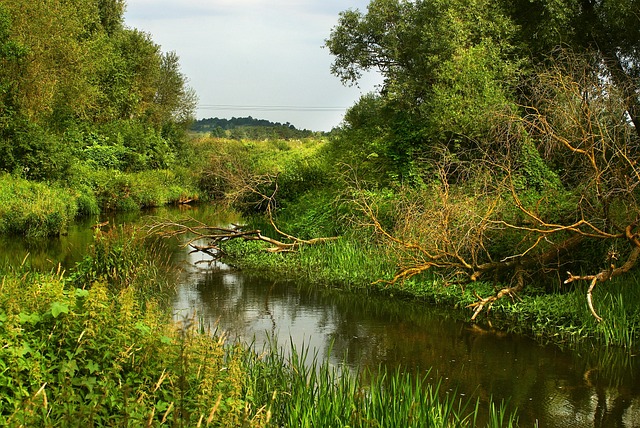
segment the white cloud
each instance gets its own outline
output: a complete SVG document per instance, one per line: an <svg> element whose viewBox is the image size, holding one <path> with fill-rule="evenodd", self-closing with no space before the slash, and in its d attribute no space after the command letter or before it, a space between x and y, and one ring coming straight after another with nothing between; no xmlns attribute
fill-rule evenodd
<svg viewBox="0 0 640 428"><path fill-rule="evenodd" d="M349 8L365 8L368 2L364 0L343 1L331 0L129 0L125 24L150 33L155 41L166 51L173 50L180 56L182 68L199 96L202 105L339 107L352 105L361 94L356 88L346 88L328 71L332 60L327 50L321 47L336 23L340 11ZM319 130L327 130L340 123L342 112L268 111L261 109L214 110L204 107L198 111L200 117L253 116L281 122L290 122L298 127ZM374 79L362 88L370 90L376 80Z"/></svg>

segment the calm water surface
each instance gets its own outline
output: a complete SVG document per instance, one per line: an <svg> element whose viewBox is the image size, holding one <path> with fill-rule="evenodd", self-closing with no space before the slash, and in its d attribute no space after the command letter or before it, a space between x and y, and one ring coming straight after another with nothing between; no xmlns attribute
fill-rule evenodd
<svg viewBox="0 0 640 428"><path fill-rule="evenodd" d="M258 275L243 274L221 264L205 268L192 265L200 257L192 255L184 258L188 264L174 302L177 319L194 315L212 328L224 330L246 342L253 342L259 348L275 335L281 348L288 350L292 341L297 347L308 346L322 358L328 358L335 367L345 363L352 368L385 366L392 369L399 366L408 371L427 373L434 379L442 378L444 390L467 397L479 397L484 404L492 397L496 400L509 400L509 406L518 408L521 426L562 427L640 427L640 382L637 359L612 349L565 352L553 346L542 346L531 340L454 320L446 312L417 303L394 301L379 297L343 293L296 284L289 281L268 281Z"/></svg>
<svg viewBox="0 0 640 428"><path fill-rule="evenodd" d="M510 408L517 407L521 426L558 427L640 427L640 359L618 349L596 348L567 352L552 346L542 346L531 340L456 320L445 311L420 304L361 294L352 294L286 281L269 281L255 273L237 271L223 264L207 263L207 256L178 249L173 257L183 269L173 302L176 320L197 316L204 324L244 342L251 342L259 349L273 337L286 353L292 342L298 349L305 346L337 367L360 368L385 366L429 375L433 380L442 379L441 389L460 396L479 399L484 406L492 397L494 401L508 400ZM90 223L75 225L67 236L35 248L28 248L15 240L0 240L0 254L18 263L29 250L32 264L48 268L59 263L69 266L82 255L91 238ZM207 209L191 212L211 223L218 221Z"/></svg>

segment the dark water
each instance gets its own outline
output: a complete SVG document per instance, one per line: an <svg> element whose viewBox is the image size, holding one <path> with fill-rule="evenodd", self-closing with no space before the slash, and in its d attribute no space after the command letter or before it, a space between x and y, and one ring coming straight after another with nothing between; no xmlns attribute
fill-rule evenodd
<svg viewBox="0 0 640 428"><path fill-rule="evenodd" d="M287 281L269 281L256 274L238 272L222 264L209 264L200 254L188 254L188 250L177 250L174 256L183 269L173 304L176 319L188 318L194 315L204 323L242 341L253 342L258 349L274 335L285 353L293 342L298 349L305 346L337 367L359 368L383 366L427 374L434 379L442 379L441 389L469 398L479 398L483 407L491 398L495 401L508 400L509 409L517 407L521 426L558 427L640 427L640 360L624 351L610 348L588 348L578 351L563 351L553 346L542 346L531 340L456 320L445 311L416 303L399 301L363 294L350 294ZM90 224L79 225L65 237L39 249L30 248L32 263L53 266L61 259L67 264L80 257L91 239ZM17 240L2 240L0 250L19 263L26 249ZM203 209L191 213L211 223L218 221L214 215Z"/></svg>
<svg viewBox="0 0 640 428"><path fill-rule="evenodd" d="M640 427L640 383L638 359L613 349L566 352L552 346L542 346L531 340L455 320L444 311L409 302L393 302L381 297L341 293L283 281L269 281L257 275L247 275L220 264L205 268L190 267L185 273L174 302L177 318L187 317L195 312L203 322L249 342L253 340L258 348L274 334L280 346L288 350L291 341L299 348L304 345L317 352L320 358L328 358L336 367L345 362L352 368L384 366L425 373L436 379L441 378L444 389L466 397L480 398L482 402L508 400L510 408L517 407L522 426L559 427Z"/></svg>

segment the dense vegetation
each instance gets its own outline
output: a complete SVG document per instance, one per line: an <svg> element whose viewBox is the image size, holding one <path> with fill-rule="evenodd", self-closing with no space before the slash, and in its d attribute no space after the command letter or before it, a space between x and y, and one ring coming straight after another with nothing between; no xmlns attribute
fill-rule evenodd
<svg viewBox="0 0 640 428"><path fill-rule="evenodd" d="M256 140L269 139L285 139L283 140L308 138L317 134L309 130L300 130L288 122L284 124L277 122L273 122L263 119L256 119L250 116L238 118L234 117L230 119L212 118L198 120L193 123L190 128L193 132L208 133L214 137L224 137L241 140L242 139L252 139Z"/></svg>
<svg viewBox="0 0 640 428"><path fill-rule="evenodd" d="M186 137L196 100L173 52L163 53L147 34L123 26L123 0L99 0L31 2L3 0L0 13L0 233L21 234L32 240L62 233L74 217L109 210L129 210L197 199L230 202L267 235L297 243L292 252L263 251L268 243L228 240L223 249L236 264L306 276L328 285L414 297L459 308L465 318L485 314L505 328L559 341L595 340L636 350L640 331L640 297L636 269L640 246L637 160L640 148L640 3L636 0L443 1L371 0L367 11L345 10L325 44L335 59L331 71L346 84L355 84L364 71L377 70L385 79L379 91L363 96L348 112L339 132L313 137L286 124L202 122L209 134ZM380 412L390 400L376 388L363 392L353 378L336 379L325 367L306 372L305 366L273 357L263 359L187 328L174 327L159 308L166 284L160 280L160 255L146 253L135 231L122 236L98 234L88 257L69 275L3 267L0 319L2 338L0 418L10 425L56 424L81 420L100 425L159 423L282 425L306 416L309 425L339 420L358 427L390 414ZM429 404L435 426L472 424L466 410L411 389L416 401ZM414 380L397 373L393 384L408 392ZM415 406L409 402L397 417L415 418ZM309 246L311 237L340 238Z"/></svg>
<svg viewBox="0 0 640 428"><path fill-rule="evenodd" d="M401 265L391 282L401 282L428 270L437 270L447 284L487 279L504 284L492 295L477 298L474 317L498 298L522 291L527 285L543 279L548 292L554 291L562 281L570 286L588 280L587 302L594 317L599 319L591 294L596 286L632 270L640 253L637 224L639 211L637 158L640 140L638 68L640 4L635 0L554 2L373 0L366 11L344 11L326 44L335 58L332 70L344 83L356 83L364 71L377 70L385 79L380 92L364 96L347 114L343 132L333 146L335 159L355 167L352 182L361 193L357 201L377 231L402 253ZM392 222L379 216L376 199L389 190L396 202Z"/></svg>
<svg viewBox="0 0 640 428"><path fill-rule="evenodd" d="M260 355L237 344L226 343L224 334L212 337L211 332L201 330L196 319L185 319L179 324L172 323L161 302L172 287L171 272L164 263L163 247L153 245L137 231L114 227L108 232L98 232L84 260L67 276L64 272L38 273L29 269L28 263L14 267L0 266L0 334L4 341L0 353L0 425L5 426L249 426L343 426L365 427L382 425L391 427L432 426L474 427L479 412L475 402L437 396L439 387L400 373L371 374L372 382L364 383L352 374L340 374L333 368L307 357L307 350L298 350L286 361L277 350L268 349ZM512 426L514 419L504 408L490 403L488 427ZM408 399L397 401L397 394L402 394Z"/></svg>
<svg viewBox="0 0 640 428"><path fill-rule="evenodd" d="M188 155L185 151L185 137L197 100L180 71L177 55L173 52L163 53L149 35L123 25L124 2L120 0L31 2L7 0L0 4L0 183L3 203L0 213L0 232L23 234L32 237L62 233L75 215L96 215L100 210L119 209L129 210L197 197L197 191L183 165Z"/></svg>

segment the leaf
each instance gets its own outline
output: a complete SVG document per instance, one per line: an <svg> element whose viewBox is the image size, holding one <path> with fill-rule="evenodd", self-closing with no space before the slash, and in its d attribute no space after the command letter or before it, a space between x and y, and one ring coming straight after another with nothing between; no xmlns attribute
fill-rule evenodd
<svg viewBox="0 0 640 428"><path fill-rule="evenodd" d="M41 317L36 313L29 314L22 312L19 315L20 324L30 323L30 324L34 325L40 321Z"/></svg>
<svg viewBox="0 0 640 428"><path fill-rule="evenodd" d="M54 318L56 318L62 313L68 314L69 310L69 306L65 303L57 302L53 302L51 305L51 314L52 314Z"/></svg>
<svg viewBox="0 0 640 428"><path fill-rule="evenodd" d="M89 360L86 365L87 370L92 374L98 371L99 371L99 365L95 362L91 360Z"/></svg>
<svg viewBox="0 0 640 428"><path fill-rule="evenodd" d="M89 294L89 290L77 288L75 292L76 297L81 297L79 298L87 297Z"/></svg>

